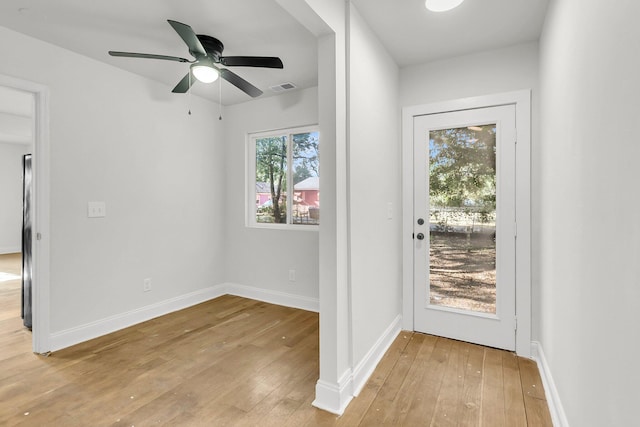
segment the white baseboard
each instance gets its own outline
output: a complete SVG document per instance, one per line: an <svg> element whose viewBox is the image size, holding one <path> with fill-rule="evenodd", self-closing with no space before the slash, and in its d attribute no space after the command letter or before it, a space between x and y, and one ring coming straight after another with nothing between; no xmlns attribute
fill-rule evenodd
<svg viewBox="0 0 640 427"><path fill-rule="evenodd" d="M352 372L349 368L342 376L336 385L319 379L316 384L316 395L312 405L318 408L336 415L342 415L350 402L353 398L353 377Z"/></svg>
<svg viewBox="0 0 640 427"><path fill-rule="evenodd" d="M139 323L213 299L226 294L226 289L224 285L219 285L197 291L144 307L95 321L90 323L51 334L49 339L50 351L54 351L96 338Z"/></svg>
<svg viewBox="0 0 640 427"><path fill-rule="evenodd" d="M537 362L545 392L547 402L550 412L553 424L556 427L569 427L569 423L563 408L558 391L556 387L541 344L534 340L531 344L531 351L533 359Z"/></svg>
<svg viewBox="0 0 640 427"><path fill-rule="evenodd" d="M402 316L398 315L391 323L363 358L355 367L353 371L350 369L342 375L337 384L335 384L319 379L316 385L316 397L313 403L313 406L337 415L341 415L353 398L358 395L363 388L376 367L400 332L402 323Z"/></svg>
<svg viewBox="0 0 640 427"><path fill-rule="evenodd" d="M243 297L279 305L315 312L319 312L319 299L313 298L255 287L231 283L225 283L226 293L232 295Z"/></svg>
<svg viewBox="0 0 640 427"><path fill-rule="evenodd" d="M0 247L0 255L8 254L21 253L21 247L17 246L18 247L14 247L8 246L10 247Z"/></svg>
<svg viewBox="0 0 640 427"><path fill-rule="evenodd" d="M354 396L358 396L380 361L383 357L401 330L402 320L402 316L398 315L387 328L374 345L360 362L358 362L353 371L353 384Z"/></svg>

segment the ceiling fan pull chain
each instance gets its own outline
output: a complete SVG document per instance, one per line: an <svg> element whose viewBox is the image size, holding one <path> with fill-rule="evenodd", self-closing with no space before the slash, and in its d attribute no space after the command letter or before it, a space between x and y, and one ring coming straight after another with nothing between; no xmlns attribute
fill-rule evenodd
<svg viewBox="0 0 640 427"><path fill-rule="evenodd" d="M191 73L190 69L188 74L189 78L189 89L187 90L188 102L188 115L191 115L191 111L190 107L191 103Z"/></svg>
<svg viewBox="0 0 640 427"><path fill-rule="evenodd" d="M220 110L219 120L222 120L222 110L221 95L221 91L222 89L221 84L221 80L223 80L219 78L218 80L219 82L219 112Z"/></svg>

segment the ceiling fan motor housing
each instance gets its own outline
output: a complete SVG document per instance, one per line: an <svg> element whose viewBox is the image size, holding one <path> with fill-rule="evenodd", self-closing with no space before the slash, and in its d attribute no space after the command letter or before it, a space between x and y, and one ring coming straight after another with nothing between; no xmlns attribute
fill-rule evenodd
<svg viewBox="0 0 640 427"><path fill-rule="evenodd" d="M223 43L219 40L213 37L206 35L197 35L197 37L206 51L208 56L212 58L214 62L218 63L224 47Z"/></svg>

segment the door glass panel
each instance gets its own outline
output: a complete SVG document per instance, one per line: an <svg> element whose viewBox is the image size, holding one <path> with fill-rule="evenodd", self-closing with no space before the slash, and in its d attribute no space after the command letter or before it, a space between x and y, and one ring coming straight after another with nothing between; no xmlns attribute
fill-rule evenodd
<svg viewBox="0 0 640 427"><path fill-rule="evenodd" d="M429 304L479 312L496 313L496 124L483 124L465 127L429 131L429 198L430 220L429 288Z"/></svg>

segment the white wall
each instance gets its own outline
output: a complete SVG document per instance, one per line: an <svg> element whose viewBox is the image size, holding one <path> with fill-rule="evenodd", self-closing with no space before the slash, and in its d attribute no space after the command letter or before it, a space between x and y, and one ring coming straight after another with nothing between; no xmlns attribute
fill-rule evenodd
<svg viewBox="0 0 640 427"><path fill-rule="evenodd" d="M200 290L222 282L224 275L223 241L225 184L224 167L225 158L217 105L192 95L188 104L186 96L171 94L171 88L0 27L0 74L44 84L50 89L51 201L51 310L50 329L55 333ZM107 217L99 219L87 219L87 201L105 201ZM143 293L143 278L152 278L152 292ZM189 106L193 114L187 115Z"/></svg>
<svg viewBox="0 0 640 427"><path fill-rule="evenodd" d="M537 42L533 42L490 51L442 60L420 65L403 68L400 75L400 102L402 107L441 101L527 89L532 90L532 137L531 141L532 181L531 193L533 210L532 218L532 338L537 339L539 335L538 321L540 314L539 277L539 233L540 227L538 210L540 170L539 117L539 63Z"/></svg>
<svg viewBox="0 0 640 427"><path fill-rule="evenodd" d="M349 197L350 269L353 362L356 367L401 313L402 309L401 192L401 149L399 124L400 110L398 101L399 87L399 68L364 21L355 7L351 5L349 32ZM388 218L389 203L392 210L392 218Z"/></svg>
<svg viewBox="0 0 640 427"><path fill-rule="evenodd" d="M22 161L23 155L31 152L31 146L23 144L13 144L0 142L0 254L21 252L22 208L23 195L22 174Z"/></svg>
<svg viewBox="0 0 640 427"><path fill-rule="evenodd" d="M640 311L640 238L638 186L638 160L640 156L638 129L640 82L638 75L640 64L637 45L640 35L637 19L640 14L640 3L630 0L617 2L613 8L610 3L591 0L556 0L550 5L540 46L542 105L540 176L540 275L542 303L540 339L568 421L572 426L629 426L638 424L637 405L640 400L640 372L636 369L640 338L637 315Z"/></svg>
<svg viewBox="0 0 640 427"><path fill-rule="evenodd" d="M538 46L536 42L532 42L495 50L481 52L474 54L445 59L414 66L405 67L401 70L400 91L400 100L402 107L439 101L491 94L521 89L537 89L538 79ZM536 90L533 98L537 98Z"/></svg>
<svg viewBox="0 0 640 427"><path fill-rule="evenodd" d="M227 188L225 227L225 245L226 282L259 288L265 290L318 299L318 258L318 231L251 228L245 226L246 186L245 159L247 133L259 132L318 123L318 103L317 88L311 88L262 99L258 99L227 107L224 114L226 154L225 184ZM296 270L296 282L289 281L288 274L290 269ZM320 146L321 151L323 142L321 135Z"/></svg>

